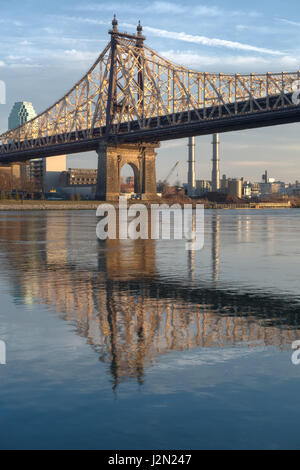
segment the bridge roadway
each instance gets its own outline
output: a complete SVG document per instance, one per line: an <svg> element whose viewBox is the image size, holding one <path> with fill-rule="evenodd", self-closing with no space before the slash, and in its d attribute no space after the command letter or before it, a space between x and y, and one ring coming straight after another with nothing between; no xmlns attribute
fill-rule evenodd
<svg viewBox="0 0 300 470"><path fill-rule="evenodd" d="M203 109L187 111L180 113L153 117L144 121L148 124L142 128L139 121L133 121L129 124L123 123L117 126L113 125L110 133L106 137L106 126L94 129L92 137L87 137L89 131L85 130L77 131L67 134L61 134L20 142L19 149L8 151L0 146L0 164L20 162L33 158L54 156L64 154L69 154L97 150L100 144L106 143L110 145L116 145L124 143L152 142L183 138L191 136L197 136L279 125L300 122L300 105L283 105L278 110L278 99L291 101L292 94L288 93L284 96L278 95L257 99L256 103L262 109L251 112L244 112L245 107L249 104L249 100L220 106L217 105Z"/></svg>

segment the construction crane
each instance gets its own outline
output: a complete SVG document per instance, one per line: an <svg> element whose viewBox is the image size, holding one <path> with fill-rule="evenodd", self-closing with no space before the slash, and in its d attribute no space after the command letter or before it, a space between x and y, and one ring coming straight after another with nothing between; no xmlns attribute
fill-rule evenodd
<svg viewBox="0 0 300 470"><path fill-rule="evenodd" d="M175 170L179 163L179 161L177 161L175 165L172 168L167 176L163 181L163 185L167 184L168 181L171 176Z"/></svg>

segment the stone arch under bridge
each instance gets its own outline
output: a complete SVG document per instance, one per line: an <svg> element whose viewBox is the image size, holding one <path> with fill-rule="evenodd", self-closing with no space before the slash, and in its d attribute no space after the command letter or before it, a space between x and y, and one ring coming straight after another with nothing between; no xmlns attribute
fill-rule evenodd
<svg viewBox="0 0 300 470"><path fill-rule="evenodd" d="M96 195L97 199L112 201L118 200L120 193L120 180L122 167L127 164L133 168L135 184L135 192L141 194L143 199L150 200L156 197L157 193L156 186L156 149L160 146L156 141L155 143L123 144L116 146L101 145L98 149L98 181Z"/></svg>
<svg viewBox="0 0 300 470"><path fill-rule="evenodd" d="M134 162L127 162L123 160L125 159L120 158L120 188L121 186L121 174L124 167L129 166L133 172L134 182L134 192L137 193L141 193L140 182L140 171L138 165L137 167L137 162L133 163Z"/></svg>

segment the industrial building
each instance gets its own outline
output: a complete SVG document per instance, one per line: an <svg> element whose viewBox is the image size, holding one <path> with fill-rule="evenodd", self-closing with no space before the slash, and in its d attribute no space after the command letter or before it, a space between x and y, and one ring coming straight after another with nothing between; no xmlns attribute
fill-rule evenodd
<svg viewBox="0 0 300 470"><path fill-rule="evenodd" d="M75 195L79 195L83 198L94 198L95 196L97 180L97 169L86 169L70 168L66 171L62 171L59 178L59 188L60 192L67 196Z"/></svg>
<svg viewBox="0 0 300 470"><path fill-rule="evenodd" d="M213 191L212 190L212 186L211 181L205 180L196 180L196 194L200 196L205 193Z"/></svg>
<svg viewBox="0 0 300 470"><path fill-rule="evenodd" d="M227 194L235 197L242 198L242 181L238 179L229 179L228 182L228 187Z"/></svg>

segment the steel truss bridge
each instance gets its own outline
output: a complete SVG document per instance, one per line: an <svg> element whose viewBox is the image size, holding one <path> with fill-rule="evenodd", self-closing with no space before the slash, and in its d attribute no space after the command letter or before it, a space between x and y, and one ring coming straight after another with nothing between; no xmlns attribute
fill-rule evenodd
<svg viewBox="0 0 300 470"><path fill-rule="evenodd" d="M300 79L300 72L290 72L242 75L219 74L199 72L176 65L165 59L145 45L141 24L138 25L136 35L119 32L117 28L118 22L114 17L110 41L89 71L65 96L37 117L15 129L0 135L0 163L20 162L39 156L50 156L95 150L103 143L116 146L126 143L154 142L185 137L296 122L300 121L300 107L295 104L292 96L295 89L295 82Z"/></svg>

